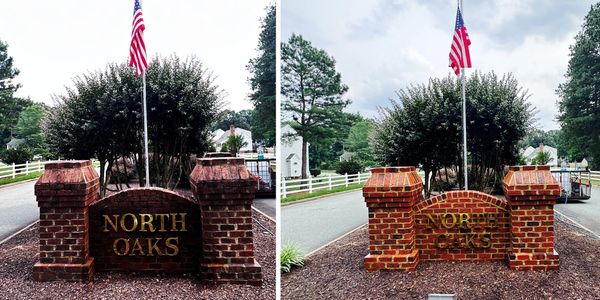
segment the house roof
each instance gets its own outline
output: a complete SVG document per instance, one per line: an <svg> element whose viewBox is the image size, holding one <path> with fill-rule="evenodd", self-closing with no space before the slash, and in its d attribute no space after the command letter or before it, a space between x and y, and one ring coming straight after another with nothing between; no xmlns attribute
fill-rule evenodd
<svg viewBox="0 0 600 300"><path fill-rule="evenodd" d="M12 148L16 147L24 143L26 141L23 139L12 138L6 145L7 147Z"/></svg>

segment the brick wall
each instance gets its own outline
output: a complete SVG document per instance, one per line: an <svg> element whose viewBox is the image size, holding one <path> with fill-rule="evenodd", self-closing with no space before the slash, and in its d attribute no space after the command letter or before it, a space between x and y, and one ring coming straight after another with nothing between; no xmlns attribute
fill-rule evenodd
<svg viewBox="0 0 600 300"><path fill-rule="evenodd" d="M510 267L517 270L546 269L558 269L558 254L554 251L553 216L553 204L559 194L558 184L546 166L535 167L526 166L522 167L511 167L504 180L505 200L475 191L451 191L424 200L422 194L422 182L414 167L393 167L372 169L372 175L362 189L369 212L369 254L364 258L365 270L394 269L413 271L421 260L496 260L507 259Z"/></svg>
<svg viewBox="0 0 600 300"><path fill-rule="evenodd" d="M201 277L203 281L214 283L240 283L262 285L262 275L260 266L255 259L252 226L252 203L257 187L257 180L248 172L242 158L225 157L199 158L190 178L190 182L196 199L201 207L203 238L203 251L204 255L200 262Z"/></svg>
<svg viewBox="0 0 600 300"><path fill-rule="evenodd" d="M419 250L421 260L480 260L505 259L510 243L510 218L508 210L508 203L504 200L476 191L452 191L421 201L415 205L416 231L416 243ZM433 222L428 216L433 216Z"/></svg>
<svg viewBox="0 0 600 300"><path fill-rule="evenodd" d="M554 215L553 206L560 193L559 185L557 181L552 175L548 166L519 166L510 168L503 181L503 188L511 210L511 247L509 255L509 265L512 269L521 270L546 270L559 268L559 255L554 249Z"/></svg>
<svg viewBox="0 0 600 300"><path fill-rule="evenodd" d="M94 273L94 260L89 254L89 248L88 205L97 199L97 193L99 186L98 176L92 167L90 161L71 161L69 162L50 163L45 166L45 171L38 181L35 186L35 193L40 211L40 261L35 264L33 271L34 280L41 281L63 280L68 281L91 281Z"/></svg>
<svg viewBox="0 0 600 300"><path fill-rule="evenodd" d="M200 209L196 203L172 191L160 188L138 188L125 190L102 199L90 205L90 235L91 255L95 258L96 271L123 271L164 272L177 273L198 271L198 261L202 255L202 239ZM110 221L106 220L105 216L109 217ZM146 222L142 227L142 220Z"/></svg>

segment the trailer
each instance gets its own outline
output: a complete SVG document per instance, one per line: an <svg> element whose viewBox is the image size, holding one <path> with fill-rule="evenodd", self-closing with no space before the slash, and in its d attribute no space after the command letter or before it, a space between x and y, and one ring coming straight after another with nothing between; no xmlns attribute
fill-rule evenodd
<svg viewBox="0 0 600 300"><path fill-rule="evenodd" d="M561 168L563 169L554 169L550 171L557 180L560 186L560 198L557 200L566 202L570 200L590 200L592 190L591 177L591 172L588 170L584 170Z"/></svg>

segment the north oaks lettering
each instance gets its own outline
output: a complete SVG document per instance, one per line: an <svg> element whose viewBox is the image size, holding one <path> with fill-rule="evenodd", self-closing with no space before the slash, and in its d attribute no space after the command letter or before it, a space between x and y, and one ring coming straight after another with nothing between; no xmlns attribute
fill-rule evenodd
<svg viewBox="0 0 600 300"><path fill-rule="evenodd" d="M127 213L120 215L102 215L103 224L103 228L102 232L126 233L131 236L135 233L144 233L145 236L149 233L155 233L162 235L159 237L145 237L115 238L113 242L113 250L116 255L121 256L175 256L179 254L179 237L175 236L167 236L171 232L183 232L187 231L186 224L187 213L159 213L153 214L139 213L135 214L131 213Z"/></svg>
<svg viewBox="0 0 600 300"><path fill-rule="evenodd" d="M453 230L458 232L441 233L435 237L435 246L439 249L447 249L460 248L475 249L479 248L483 249L487 249L492 246L491 233L484 231L490 229L494 230L498 228L498 223L499 213L431 213L427 215L427 225L438 233L442 230ZM472 232L473 228L484 232Z"/></svg>

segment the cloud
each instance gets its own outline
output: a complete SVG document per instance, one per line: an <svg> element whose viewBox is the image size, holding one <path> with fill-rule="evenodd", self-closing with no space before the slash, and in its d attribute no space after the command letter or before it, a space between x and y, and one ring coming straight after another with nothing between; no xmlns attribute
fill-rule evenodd
<svg viewBox="0 0 600 300"><path fill-rule="evenodd" d="M370 116L377 116L377 106L389 106L389 98L395 98L395 92L411 84L426 83L430 77L443 77L449 74L448 55L456 11L456 1L449 0L417 1L344 1L340 0L322 1L285 0L282 5L282 40L287 39L293 32L302 34L317 47L322 48L336 58L338 71L342 74L342 79L350 88L347 96L354 101L347 110ZM520 1L496 0L465 3L465 21L472 40L471 54L475 68L484 72L494 71L498 74L511 72L525 89L531 94L530 101L538 110L538 126L544 129L554 129L558 127L555 121L557 97L555 91L559 84L563 82L569 58L569 48L589 9L590 1L554 1L532 0Z"/></svg>

